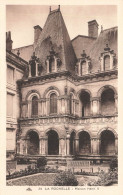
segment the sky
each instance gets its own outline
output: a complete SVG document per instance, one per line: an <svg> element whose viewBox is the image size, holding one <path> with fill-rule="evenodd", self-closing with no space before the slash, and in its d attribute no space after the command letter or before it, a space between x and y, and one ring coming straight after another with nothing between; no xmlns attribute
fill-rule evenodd
<svg viewBox="0 0 123 195"><path fill-rule="evenodd" d="M49 13L49 6L47 5L7 5L6 8L6 31L11 31L11 35L13 42L13 49L16 48L28 45L33 44L34 38L34 26L39 25L43 28ZM60 8L63 17L70 37L72 39L78 35L88 35L88 21L89 21L96 19L99 25L99 34L101 29L101 25L102 25L104 30L105 29L110 28L118 25L117 22L117 6L115 5L72 5L61 5ZM58 8L58 6L55 5L50 7L53 10Z"/></svg>

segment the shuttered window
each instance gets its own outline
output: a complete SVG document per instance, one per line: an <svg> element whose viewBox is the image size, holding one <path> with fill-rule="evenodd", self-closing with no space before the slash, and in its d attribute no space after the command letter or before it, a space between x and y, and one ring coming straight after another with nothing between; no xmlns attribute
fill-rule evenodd
<svg viewBox="0 0 123 195"><path fill-rule="evenodd" d="M57 96L54 92L52 95L51 93L50 100L50 113L52 114L56 114L57 112Z"/></svg>
<svg viewBox="0 0 123 195"><path fill-rule="evenodd" d="M35 95L32 99L32 116L37 116L38 114L38 99Z"/></svg>

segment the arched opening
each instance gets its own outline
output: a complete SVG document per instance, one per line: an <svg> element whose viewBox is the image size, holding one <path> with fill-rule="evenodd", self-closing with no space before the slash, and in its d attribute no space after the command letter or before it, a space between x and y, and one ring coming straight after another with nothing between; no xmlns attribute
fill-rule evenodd
<svg viewBox="0 0 123 195"><path fill-rule="evenodd" d="M113 90L109 88L109 89L104 90L101 95L101 111L102 115L110 115L114 114L115 110L115 104L114 91Z"/></svg>
<svg viewBox="0 0 123 195"><path fill-rule="evenodd" d="M73 155L75 154L75 132L72 132L70 138L70 154Z"/></svg>
<svg viewBox="0 0 123 195"><path fill-rule="evenodd" d="M31 64L31 76L34 77L36 76L36 64L37 63L33 62Z"/></svg>
<svg viewBox="0 0 123 195"><path fill-rule="evenodd" d="M57 132L53 131L55 130L51 130L47 133L48 137L48 155L58 155L59 153L59 138Z"/></svg>
<svg viewBox="0 0 123 195"><path fill-rule="evenodd" d="M50 96L50 114L57 114L57 95L54 93L53 92Z"/></svg>
<svg viewBox="0 0 123 195"><path fill-rule="evenodd" d="M32 131L28 133L27 149L27 154L34 155L38 155L39 153L39 137L37 133L38 132Z"/></svg>
<svg viewBox="0 0 123 195"><path fill-rule="evenodd" d="M82 91L80 95L80 100L81 104L80 108L81 106L81 116L83 117L91 115L90 114L90 94L87 92L86 91Z"/></svg>
<svg viewBox="0 0 123 195"><path fill-rule="evenodd" d="M55 72L55 63L54 58L51 58L49 61L49 70L50 74L51 72Z"/></svg>
<svg viewBox="0 0 123 195"><path fill-rule="evenodd" d="M90 136L88 132L84 131L82 131L81 133L80 131L79 138L79 154L83 154L82 155L86 154L90 154L91 152L91 145Z"/></svg>
<svg viewBox="0 0 123 195"><path fill-rule="evenodd" d="M38 100L37 96L33 96L32 101L32 116L37 116L38 114Z"/></svg>
<svg viewBox="0 0 123 195"><path fill-rule="evenodd" d="M101 140L100 153L104 155L114 155L115 153L115 137L113 133L114 132L112 132L109 130L104 130L101 134Z"/></svg>
<svg viewBox="0 0 123 195"><path fill-rule="evenodd" d="M86 61L82 61L81 64L81 76L86 74L87 70L86 69Z"/></svg>
<svg viewBox="0 0 123 195"><path fill-rule="evenodd" d="M110 56L108 55L107 54L104 58L104 71L110 70Z"/></svg>

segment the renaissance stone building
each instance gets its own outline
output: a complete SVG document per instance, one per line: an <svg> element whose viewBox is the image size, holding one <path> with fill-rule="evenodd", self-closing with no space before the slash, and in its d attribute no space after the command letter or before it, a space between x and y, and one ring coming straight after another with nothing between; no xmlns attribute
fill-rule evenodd
<svg viewBox="0 0 123 195"><path fill-rule="evenodd" d="M117 143L118 138L117 131L117 69L118 65L117 58L117 27L104 30L102 28L100 33L98 36L98 24L96 20L90 21L88 23L88 36L79 35L72 40L71 41L59 7L57 10L50 10L49 14L43 29L38 25L34 27L34 43L29 46L19 48L19 56L29 63L26 66L26 62L24 72L22 78L16 77L20 104L20 115L18 118L17 143L16 143L18 155L35 157L44 156L55 158L71 158L77 155L82 159L89 159L94 161L109 160L113 156L117 156ZM18 49L15 49L11 51L16 54Z"/></svg>

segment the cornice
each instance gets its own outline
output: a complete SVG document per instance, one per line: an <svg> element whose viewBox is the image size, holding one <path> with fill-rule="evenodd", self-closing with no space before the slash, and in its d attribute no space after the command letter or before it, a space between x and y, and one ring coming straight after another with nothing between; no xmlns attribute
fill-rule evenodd
<svg viewBox="0 0 123 195"><path fill-rule="evenodd" d="M22 80L22 79L17 81L18 83L19 84L23 86L33 86L35 84L40 84L42 82L50 82L48 81L54 79L53 82L55 79L59 80L68 78L71 82L72 80L75 84L76 85L87 83L90 83L102 81L103 78L103 82L106 78L106 80L110 80L115 78L116 79L118 74L118 70L117 69L113 70L112 70L104 72L93 73L81 76L75 75L73 75L68 71L53 73L48 74L40 76L35 77L31 77L26 80ZM108 78L105 77L110 77Z"/></svg>
<svg viewBox="0 0 123 195"><path fill-rule="evenodd" d="M12 53L13 52L8 52L7 50L6 57L6 61L14 65L20 69L22 70L26 70L25 69L28 63L26 61Z"/></svg>

